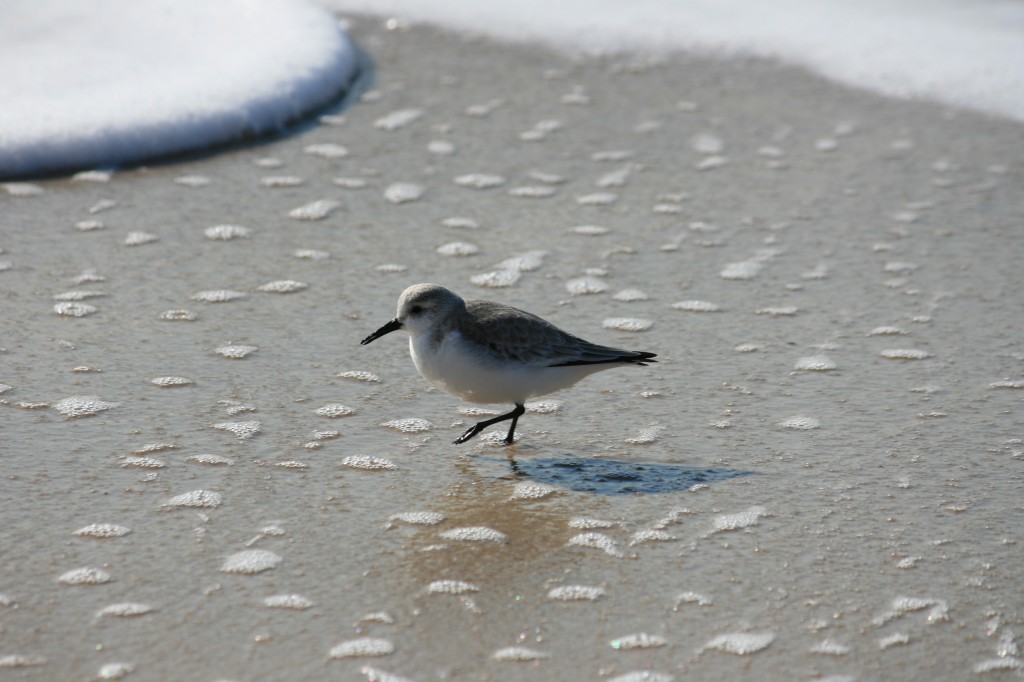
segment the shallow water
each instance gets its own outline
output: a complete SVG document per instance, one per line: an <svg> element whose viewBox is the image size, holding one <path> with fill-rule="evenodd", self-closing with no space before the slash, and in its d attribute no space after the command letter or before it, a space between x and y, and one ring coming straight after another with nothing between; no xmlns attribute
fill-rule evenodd
<svg viewBox="0 0 1024 682"><path fill-rule="evenodd" d="M81 679L127 671L130 679L446 679L611 679L644 670L681 679L1014 679L1023 668L1015 637L1022 627L1022 324L1020 127L1010 123L852 92L764 62L626 57L574 58L420 28L390 32L366 19L352 33L376 60L376 88L337 119L294 137L201 160L0 192L3 319L0 365L3 478L0 666L14 679ZM658 365L604 371L523 416L513 449L498 445L503 429L459 447L450 444L478 416L418 378L399 334L361 348L358 341L392 316L401 289L422 280L522 307L590 340L659 353Z"/></svg>

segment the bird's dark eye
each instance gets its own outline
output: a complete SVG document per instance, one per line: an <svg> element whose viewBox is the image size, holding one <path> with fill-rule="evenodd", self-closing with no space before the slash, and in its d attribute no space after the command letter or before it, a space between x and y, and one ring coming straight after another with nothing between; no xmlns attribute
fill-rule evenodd
<svg viewBox="0 0 1024 682"><path fill-rule="evenodd" d="M411 308L410 312L413 314L418 314L422 312L422 307L419 305L415 305Z"/></svg>

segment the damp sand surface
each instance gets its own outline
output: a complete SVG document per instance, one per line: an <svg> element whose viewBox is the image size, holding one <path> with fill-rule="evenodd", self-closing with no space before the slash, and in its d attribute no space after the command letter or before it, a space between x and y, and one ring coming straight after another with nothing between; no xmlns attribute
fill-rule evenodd
<svg viewBox="0 0 1024 682"><path fill-rule="evenodd" d="M0 197L2 539L0 675L14 679L276 680L591 679L1016 679L1022 670L1024 409L1021 129L1018 124L929 104L886 100L763 61L633 56L575 57L422 27L388 31L376 20L355 20L351 34L374 60L374 80L358 100L320 125L279 140L200 159L114 173L5 185ZM460 447L450 443L483 413L430 388L415 372L400 334L361 348L358 341L393 316L398 293L421 280L524 308L592 341L659 353L657 365L609 370L529 407L511 449L500 445L501 429Z"/></svg>

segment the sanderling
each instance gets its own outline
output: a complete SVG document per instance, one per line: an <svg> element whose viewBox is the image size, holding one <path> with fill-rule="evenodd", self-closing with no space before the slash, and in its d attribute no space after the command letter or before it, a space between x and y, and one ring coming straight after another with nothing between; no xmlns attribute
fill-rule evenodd
<svg viewBox="0 0 1024 682"><path fill-rule="evenodd" d="M397 316L361 341L365 345L386 334L402 329L410 333L410 352L416 368L425 379L460 399L477 403L515 403L513 411L476 423L453 442L457 444L466 442L491 425L507 420L512 422L504 443L512 444L518 418L525 412L525 400L567 388L592 373L620 365L647 365L657 354L641 351L630 351L593 344L568 333L535 315L503 304L480 300L465 300L446 288L433 284L416 284L406 289L398 299Z"/></svg>

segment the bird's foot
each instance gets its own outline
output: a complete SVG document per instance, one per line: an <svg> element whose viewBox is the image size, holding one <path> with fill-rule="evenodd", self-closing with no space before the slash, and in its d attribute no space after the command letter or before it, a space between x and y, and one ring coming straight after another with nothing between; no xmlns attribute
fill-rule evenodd
<svg viewBox="0 0 1024 682"><path fill-rule="evenodd" d="M484 428L477 424L468 429L458 438L452 444L461 444L466 442L476 436Z"/></svg>

